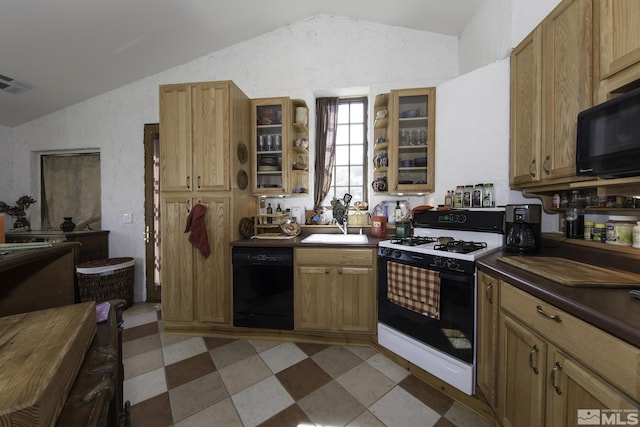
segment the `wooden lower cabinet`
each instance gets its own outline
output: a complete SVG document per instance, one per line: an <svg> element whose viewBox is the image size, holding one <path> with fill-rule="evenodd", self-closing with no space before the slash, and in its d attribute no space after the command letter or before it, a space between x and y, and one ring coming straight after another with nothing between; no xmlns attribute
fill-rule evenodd
<svg viewBox="0 0 640 427"><path fill-rule="evenodd" d="M498 279L484 272L480 271L478 274L478 323L477 346L477 385L491 407L495 410L497 399L497 355L499 300L499 283Z"/></svg>
<svg viewBox="0 0 640 427"><path fill-rule="evenodd" d="M294 305L295 329L302 330L361 333L370 334L375 333L376 316L375 305L376 286L375 265L375 249L349 249L295 248Z"/></svg>
<svg viewBox="0 0 640 427"><path fill-rule="evenodd" d="M614 417L608 425L625 425L627 414L638 414L623 410L640 408L640 397L637 387L640 376L640 350L505 282L500 280L498 403L498 422L504 426L578 426L578 410L598 409L603 417Z"/></svg>
<svg viewBox="0 0 640 427"><path fill-rule="evenodd" d="M230 257L228 221L230 199L227 195L201 197L190 199L185 197L164 195L161 204L162 226L162 256L163 268L162 297L163 319L169 321L230 323ZM206 215L207 233L211 254L207 259L188 241L189 233L184 232L190 209L198 203L206 207Z"/></svg>
<svg viewBox="0 0 640 427"><path fill-rule="evenodd" d="M527 426L538 427L543 425L544 415L544 384L546 373L546 342L506 314L500 314L501 343L500 362L501 367L499 381L498 411L499 419L503 426L523 427Z"/></svg>

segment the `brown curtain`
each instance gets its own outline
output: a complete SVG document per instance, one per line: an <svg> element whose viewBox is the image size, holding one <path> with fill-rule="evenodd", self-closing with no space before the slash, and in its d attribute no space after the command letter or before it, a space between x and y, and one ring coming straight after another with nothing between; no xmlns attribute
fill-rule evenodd
<svg viewBox="0 0 640 427"><path fill-rule="evenodd" d="M75 231L91 229L97 230L101 229L101 188L100 153L84 153L69 155L42 155L42 230L58 230L65 217L72 217L72 221L76 224Z"/></svg>
<svg viewBox="0 0 640 427"><path fill-rule="evenodd" d="M335 146L337 127L336 129L339 99L335 97L329 98L318 98L316 101L316 146L315 169L314 200L314 210L322 209L322 202L328 194L331 185L332 173L335 160Z"/></svg>

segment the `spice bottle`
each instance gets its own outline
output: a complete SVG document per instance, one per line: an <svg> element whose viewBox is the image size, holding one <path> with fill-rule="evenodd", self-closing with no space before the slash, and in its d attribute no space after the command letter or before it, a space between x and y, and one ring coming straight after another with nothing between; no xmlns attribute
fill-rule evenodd
<svg viewBox="0 0 640 427"><path fill-rule="evenodd" d="M584 224L584 240L593 240L594 236L593 235L595 231L595 222L593 221L585 221Z"/></svg>
<svg viewBox="0 0 640 427"><path fill-rule="evenodd" d="M473 188L471 185L467 185L464 187L463 194L463 208L468 208L472 207L472 198Z"/></svg>
<svg viewBox="0 0 640 427"><path fill-rule="evenodd" d="M633 228L633 242L632 246L635 248L640 248L640 221L637 221L637 223Z"/></svg>
<svg viewBox="0 0 640 427"><path fill-rule="evenodd" d="M483 196L482 207L488 208L491 207L495 207L495 201L494 188L493 183L485 183L484 185L483 192Z"/></svg>
<svg viewBox="0 0 640 427"><path fill-rule="evenodd" d="M472 207L482 207L483 197L483 189L484 187L482 183L478 184L476 184L473 191L472 202Z"/></svg>
<svg viewBox="0 0 640 427"><path fill-rule="evenodd" d="M453 205L453 192L450 190L448 190L446 195L445 197L444 206L447 207L452 207Z"/></svg>
<svg viewBox="0 0 640 427"><path fill-rule="evenodd" d="M463 206L463 198L464 186L460 185L459 184L456 188L454 195L453 206L455 208L462 208Z"/></svg>

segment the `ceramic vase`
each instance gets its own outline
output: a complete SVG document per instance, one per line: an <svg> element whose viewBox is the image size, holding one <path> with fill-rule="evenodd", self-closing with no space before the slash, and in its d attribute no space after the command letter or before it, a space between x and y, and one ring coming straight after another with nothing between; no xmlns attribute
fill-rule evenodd
<svg viewBox="0 0 640 427"><path fill-rule="evenodd" d="M76 225L72 222L72 217L64 217L64 220L62 224L60 224L60 227L63 232L72 232L75 228Z"/></svg>

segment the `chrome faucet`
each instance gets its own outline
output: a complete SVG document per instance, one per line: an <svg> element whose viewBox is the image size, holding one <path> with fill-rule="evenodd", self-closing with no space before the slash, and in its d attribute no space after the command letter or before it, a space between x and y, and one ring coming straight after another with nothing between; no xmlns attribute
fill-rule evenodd
<svg viewBox="0 0 640 427"><path fill-rule="evenodd" d="M337 222L336 221L336 226L340 229L343 234L348 234L348 222L346 214L343 218L343 223L342 225Z"/></svg>
<svg viewBox="0 0 640 427"><path fill-rule="evenodd" d="M349 203L353 197L348 193L346 193L343 198L344 203L341 201L336 201L336 203L339 203L344 206L343 208L342 225L336 221L336 226L340 229L343 234L348 234L348 220L347 216Z"/></svg>

